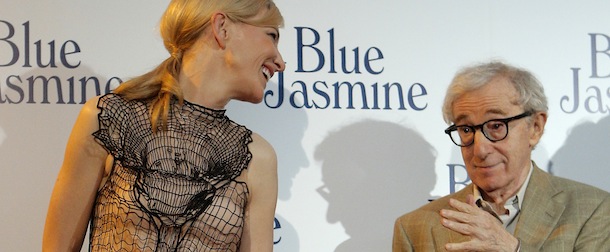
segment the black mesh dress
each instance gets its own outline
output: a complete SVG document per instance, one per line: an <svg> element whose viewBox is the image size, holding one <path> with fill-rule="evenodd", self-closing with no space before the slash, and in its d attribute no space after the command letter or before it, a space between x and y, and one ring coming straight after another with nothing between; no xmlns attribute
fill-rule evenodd
<svg viewBox="0 0 610 252"><path fill-rule="evenodd" d="M177 102L172 103L167 125L167 131L159 130L153 135L151 127L149 102L125 100L112 92L100 98L98 106L101 110L98 116L100 129L93 136L107 149L114 158L113 168L107 180L98 192L92 215L90 241L90 251L237 251L240 243L248 194L247 184L235 180L252 160L247 146L252 140L251 131L226 117L223 110L214 110L185 101L182 106Z"/></svg>

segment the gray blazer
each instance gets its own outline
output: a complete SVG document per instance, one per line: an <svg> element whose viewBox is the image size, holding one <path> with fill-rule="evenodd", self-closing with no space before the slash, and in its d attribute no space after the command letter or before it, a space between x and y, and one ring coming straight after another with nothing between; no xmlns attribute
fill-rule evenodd
<svg viewBox="0 0 610 252"><path fill-rule="evenodd" d="M515 231L515 236L521 240L521 251L602 251L606 252L610 251L610 193L604 191L591 186L551 175L540 169L534 164L534 170L526 190L518 222ZM473 188L472 184L457 192L438 199L398 218L395 222L393 240L393 252L416 251L446 251L444 247L445 243L455 243L469 240L469 238L446 228L440 224L439 209L450 209L448 202L451 197L464 202L468 194L472 194Z"/></svg>

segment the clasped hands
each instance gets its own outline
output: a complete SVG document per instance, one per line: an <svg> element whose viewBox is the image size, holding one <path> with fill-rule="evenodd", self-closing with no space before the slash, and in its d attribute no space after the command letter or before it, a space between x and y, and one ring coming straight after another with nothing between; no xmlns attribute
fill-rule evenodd
<svg viewBox="0 0 610 252"><path fill-rule="evenodd" d="M449 203L453 210L443 209L440 212L442 225L449 229L471 238L469 241L460 243L449 243L444 246L449 251L503 251L512 252L516 251L519 244L518 239L508 232L496 218L489 213L477 207L473 196L468 194L466 202L461 202L454 199L450 199Z"/></svg>

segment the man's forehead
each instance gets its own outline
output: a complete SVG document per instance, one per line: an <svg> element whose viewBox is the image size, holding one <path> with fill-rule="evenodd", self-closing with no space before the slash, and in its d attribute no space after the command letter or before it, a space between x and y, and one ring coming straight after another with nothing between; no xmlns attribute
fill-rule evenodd
<svg viewBox="0 0 610 252"><path fill-rule="evenodd" d="M481 108L465 111L454 111L454 122L458 123L461 122L470 122L473 120L485 120L483 121L509 116L510 112L513 108L498 107L494 107L486 108L481 107Z"/></svg>
<svg viewBox="0 0 610 252"><path fill-rule="evenodd" d="M452 109L454 120L454 122L477 120L488 120L505 117L511 115L517 111L522 110L517 93L506 86L499 88L493 85L487 85L478 89L464 94L456 98L452 105Z"/></svg>

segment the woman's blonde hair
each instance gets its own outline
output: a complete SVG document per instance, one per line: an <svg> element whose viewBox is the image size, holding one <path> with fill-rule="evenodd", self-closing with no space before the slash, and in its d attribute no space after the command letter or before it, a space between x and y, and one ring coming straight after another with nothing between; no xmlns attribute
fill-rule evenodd
<svg viewBox="0 0 610 252"><path fill-rule="evenodd" d="M230 20L254 25L279 28L283 26L283 18L277 7L272 0L172 0L167 8L160 21L160 31L165 47L171 55L154 69L149 72L122 83L114 92L129 100L152 99L151 116L152 128L156 131L157 127L162 126L165 130L172 97L177 98L179 102L183 103L183 96L182 91L178 84L178 77L180 72L183 52L190 48L210 22L213 12L223 12ZM264 14L257 16L262 10L266 10Z"/></svg>

